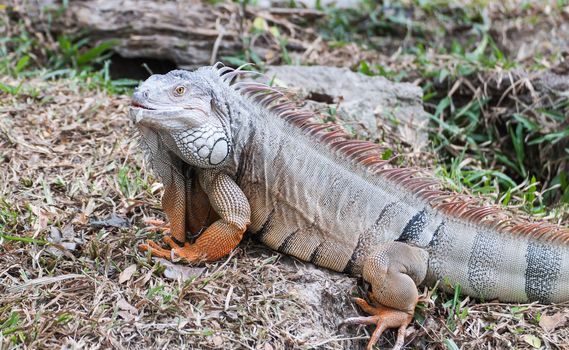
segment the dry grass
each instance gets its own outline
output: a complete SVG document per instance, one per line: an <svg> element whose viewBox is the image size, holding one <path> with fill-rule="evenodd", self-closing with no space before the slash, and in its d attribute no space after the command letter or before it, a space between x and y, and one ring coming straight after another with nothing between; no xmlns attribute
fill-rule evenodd
<svg viewBox="0 0 569 350"><path fill-rule="evenodd" d="M332 349L364 348L371 328L355 327L337 329L340 320L358 313L349 297L366 294L355 279L319 269L273 252L249 239L223 261L196 267L153 260L137 251L136 245L146 237L157 238L157 233L143 226L142 218L162 216L159 202L161 187L145 168L126 115L127 97L110 97L103 92L84 89L81 82L70 80L51 82L32 80L24 82L23 92L16 97L1 93L0 99L0 230L3 234L0 243L0 348L115 348L119 349L144 348ZM535 348L529 344L538 340L545 348L569 348L569 331L565 322L569 312L566 306L516 305L492 303L478 304L463 296L454 303L452 297L431 291L417 313L417 319L408 330L408 348L445 348L444 340L451 339L464 349L493 348ZM390 332L382 345L392 344L393 336Z"/></svg>

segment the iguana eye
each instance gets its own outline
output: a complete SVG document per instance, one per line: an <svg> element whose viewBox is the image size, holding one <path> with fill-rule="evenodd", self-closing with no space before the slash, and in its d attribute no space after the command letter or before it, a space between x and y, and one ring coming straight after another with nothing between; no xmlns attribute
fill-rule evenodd
<svg viewBox="0 0 569 350"><path fill-rule="evenodd" d="M176 87L174 91L177 96L181 96L185 93L186 89L184 86L180 86Z"/></svg>

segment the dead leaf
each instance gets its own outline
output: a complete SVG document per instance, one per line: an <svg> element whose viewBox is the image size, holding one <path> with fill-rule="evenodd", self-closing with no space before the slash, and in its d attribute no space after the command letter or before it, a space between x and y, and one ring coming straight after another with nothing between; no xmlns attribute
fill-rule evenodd
<svg viewBox="0 0 569 350"><path fill-rule="evenodd" d="M38 233L46 228L47 228L49 220L53 215L46 210L40 207L32 205L30 205L30 210L31 208L32 213L36 215L37 219L38 220L34 221L33 228L35 231L34 237Z"/></svg>
<svg viewBox="0 0 569 350"><path fill-rule="evenodd" d="M217 347L220 347L223 343L223 339L222 337L217 335L218 336L214 336L212 340L213 340L213 344Z"/></svg>
<svg viewBox="0 0 569 350"><path fill-rule="evenodd" d="M528 334L524 334L522 338L525 342L534 348L540 348L542 343L540 338L536 336Z"/></svg>
<svg viewBox="0 0 569 350"><path fill-rule="evenodd" d="M130 226L130 222L125 218L119 216L114 213L113 212L110 216L101 220L93 219L90 220L89 224L93 227L106 227L125 228Z"/></svg>
<svg viewBox="0 0 569 350"><path fill-rule="evenodd" d="M77 248L77 244L72 242L63 242L61 243L53 243L49 246L46 249L46 251L53 255L58 257L65 256L73 261L75 258L71 252L76 250Z"/></svg>
<svg viewBox="0 0 569 350"><path fill-rule="evenodd" d="M565 322L569 316L569 312L558 312L558 313L551 315L542 315L540 319L539 324L545 331L550 332L554 330L565 323Z"/></svg>
<svg viewBox="0 0 569 350"><path fill-rule="evenodd" d="M122 271L119 276L119 284L121 284L131 279L133 275L136 271L137 270L137 266L136 264L132 264Z"/></svg>
<svg viewBox="0 0 569 350"><path fill-rule="evenodd" d="M138 279L134 282L134 285L139 288L143 287L151 278L153 274L154 270L155 269L149 269L146 274Z"/></svg>
<svg viewBox="0 0 569 350"><path fill-rule="evenodd" d="M54 226L50 226L50 232L48 236L47 237L47 241L53 243L57 243L61 242L62 238L62 235L58 228Z"/></svg>
<svg viewBox="0 0 569 350"><path fill-rule="evenodd" d="M193 278L197 277L202 274L205 268L197 268L179 264L175 264L165 259L159 258L154 259L166 268L163 273L166 278L174 280L180 280L184 281Z"/></svg>
<svg viewBox="0 0 569 350"><path fill-rule="evenodd" d="M134 320L135 316L132 314L126 311L119 311L117 314L124 320L127 322Z"/></svg>
<svg viewBox="0 0 569 350"><path fill-rule="evenodd" d="M117 302L117 304L118 308L124 311L128 311L130 313L134 315L136 315L138 314L138 310L124 299L125 298L120 298Z"/></svg>
<svg viewBox="0 0 569 350"><path fill-rule="evenodd" d="M76 236L73 225L67 225L63 228L62 233L62 238L63 238L67 240L71 240L75 238Z"/></svg>

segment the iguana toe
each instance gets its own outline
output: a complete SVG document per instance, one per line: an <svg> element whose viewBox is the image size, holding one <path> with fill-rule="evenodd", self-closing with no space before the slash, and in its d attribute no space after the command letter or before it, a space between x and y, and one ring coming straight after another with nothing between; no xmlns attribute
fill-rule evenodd
<svg viewBox="0 0 569 350"><path fill-rule="evenodd" d="M190 262L198 262L203 260L203 256L197 250L195 246L188 243L186 243L182 246L175 242L173 238L169 236L165 236L163 241L171 247L171 249L163 248L155 242L151 240L147 240L145 244L140 244L139 249L144 252L148 250L153 257L165 258L172 261L181 259Z"/></svg>
<svg viewBox="0 0 569 350"><path fill-rule="evenodd" d="M172 249L179 249L183 247L177 243L171 236L165 236L163 239L165 243L169 245Z"/></svg>
<svg viewBox="0 0 569 350"><path fill-rule="evenodd" d="M149 231L158 232L158 231L166 234L170 232L170 224L165 222L165 221L158 219L151 218L147 218L143 220L144 224L150 226L146 228Z"/></svg>
<svg viewBox="0 0 569 350"><path fill-rule="evenodd" d="M349 318L343 321L340 325L352 325L357 324L370 325L375 324L376 328L374 331L366 348L368 350L372 350L374 345L375 345L384 331L390 328L398 328L398 333L396 342L392 350L398 350L402 348L404 341L405 332L406 328L412 320L413 316L406 312L381 306L373 306L369 304L364 300L360 298L356 298L355 301L365 312L371 314L371 316L357 317Z"/></svg>
<svg viewBox="0 0 569 350"><path fill-rule="evenodd" d="M139 250L143 251L144 252L149 251L152 256L157 257L164 258L170 260L172 260L172 250L163 248L152 240L147 240L146 243L138 245Z"/></svg>

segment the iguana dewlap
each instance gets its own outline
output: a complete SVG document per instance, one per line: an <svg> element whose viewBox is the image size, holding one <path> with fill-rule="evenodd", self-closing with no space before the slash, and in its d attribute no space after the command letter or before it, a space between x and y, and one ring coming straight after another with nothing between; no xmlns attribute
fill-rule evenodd
<svg viewBox="0 0 569 350"><path fill-rule="evenodd" d="M515 219L496 207L479 207L474 199L442 191L433 180L421 176L416 169L390 168L381 159L377 144L350 139L337 125L312 123L312 113L298 110L273 88L253 82L229 84L241 71L217 65L192 72L179 70L163 75L154 75L141 84L134 94L131 115L141 133L142 144L154 170L164 184L163 208L170 221L171 236L164 239L172 249L165 249L150 240L141 246L141 250L150 250L152 255L166 258L179 257L191 262L220 259L236 247L247 229L272 248L324 267L361 276L372 285L371 305L359 298L356 302L372 316L349 319L347 323L378 324L368 346L370 350L385 328L399 328L396 349L402 346L406 327L411 321L418 297L417 285L445 278L452 284L460 284L464 293L475 297L514 302L559 302L569 300L569 230L558 226L532 223ZM207 227L193 242L187 236L199 232Z"/></svg>

